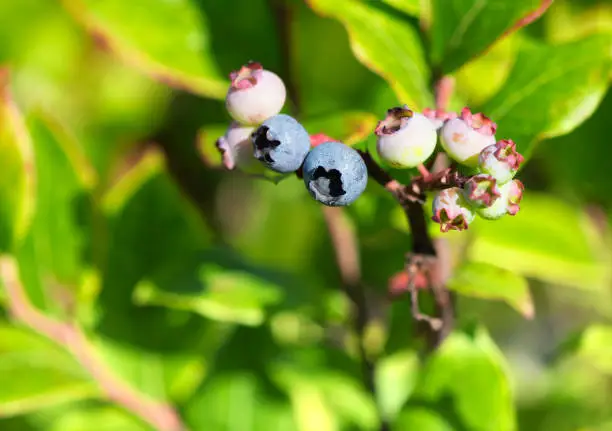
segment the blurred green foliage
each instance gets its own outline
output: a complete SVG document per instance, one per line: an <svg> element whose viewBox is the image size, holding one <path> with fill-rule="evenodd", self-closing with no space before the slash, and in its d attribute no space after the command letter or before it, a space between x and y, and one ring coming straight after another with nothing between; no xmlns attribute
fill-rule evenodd
<svg viewBox="0 0 612 431"><path fill-rule="evenodd" d="M540 20L514 33L515 23L547 1L283 0L4 0L0 10L0 251L14 257L28 300L39 312L82 329L93 352L120 382L146 400L173 405L189 430L280 430L321 431L378 429L381 416L396 430L450 431L604 431L612 429L612 266L609 120L612 115L612 3L604 0L557 0ZM368 355L377 361L375 398L364 385L348 299L344 295L321 209L295 177L274 183L220 170L214 142L230 121L223 104L229 72L249 60L257 60L283 77L290 91L287 109L296 114L312 134L322 132L363 148L372 148L372 128L387 108L403 102L420 109L433 104L433 81L448 72L458 78L452 109L467 105L491 115L499 125L498 137L514 139L530 161L520 175L528 188L520 215L495 222L480 220L467 232L446 235L457 267L448 285L458 294L456 329L438 351L426 356L407 299L385 301L388 279L402 268L411 237L401 210L376 183L345 213L358 238L364 284L375 317L366 332ZM9 315L15 296L6 272L0 292L0 431L141 431L153 426L111 400L67 338L56 345ZM404 181L407 173L391 171Z"/></svg>

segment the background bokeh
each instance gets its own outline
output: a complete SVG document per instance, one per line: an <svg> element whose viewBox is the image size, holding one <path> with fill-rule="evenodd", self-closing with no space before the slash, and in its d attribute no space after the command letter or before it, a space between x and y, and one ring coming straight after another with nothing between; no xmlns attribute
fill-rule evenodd
<svg viewBox="0 0 612 431"><path fill-rule="evenodd" d="M0 66L8 68L12 96L28 132L13 138L10 120L0 115L0 247L16 264L30 304L45 315L83 331L86 341L60 335L52 341L10 314L10 279L0 289L0 431L128 431L154 429L105 386L111 379L129 398L174 408L190 431L296 430L303 431L376 430L381 414L395 430L536 431L612 431L612 193L610 120L612 116L612 2L604 0L556 0L543 18L493 44L506 27L499 17L517 18L547 2L520 0L504 2L385 0L234 0L0 0ZM408 298L387 301L388 279L402 269L411 236L401 207L375 182L341 217L359 239L363 283L372 317L363 340L367 355L377 363L375 400L363 384L358 344L321 206L310 198L299 179L290 177L277 184L220 169L214 143L230 122L223 103L229 72L254 59L283 77L291 94L286 109L298 117L311 133L323 132L364 148L373 148L372 129L388 108L404 102L421 109L432 104L431 78L449 72L457 78L451 109L467 105L491 115L500 124L498 137L513 138L529 160L519 177L527 187L520 214L494 222L476 221L467 232L447 234L456 268L448 286L457 293L457 329L436 353L424 354L423 341L412 322ZM74 347L84 343L108 375L97 375ZM12 141L31 143L32 157L18 167ZM455 22L464 39L445 33ZM411 172L391 171L396 178L406 181ZM34 171L35 190L22 181ZM9 106L4 97L0 114Z"/></svg>

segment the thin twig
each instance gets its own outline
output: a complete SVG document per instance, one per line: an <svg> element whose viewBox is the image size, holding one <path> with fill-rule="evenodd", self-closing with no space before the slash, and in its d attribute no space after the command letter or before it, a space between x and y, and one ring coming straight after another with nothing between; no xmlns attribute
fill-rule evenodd
<svg viewBox="0 0 612 431"><path fill-rule="evenodd" d="M119 405L160 431L181 431L186 429L176 411L169 405L149 399L143 394L139 393L118 378L98 356L79 327L73 324L57 321L43 314L33 306L28 299L23 285L20 279L17 264L13 257L3 256L0 259L0 274L6 290L9 308L14 318L18 321L60 345L72 354L89 373L98 384L108 399Z"/></svg>
<svg viewBox="0 0 612 431"><path fill-rule="evenodd" d="M455 79L451 76L444 76L439 79L435 86L436 100L436 110L447 111L450 103L450 100L454 91L455 83Z"/></svg>
<svg viewBox="0 0 612 431"><path fill-rule="evenodd" d="M368 353L365 344L365 332L371 321L371 316L363 284L361 280L361 271L358 242L354 232L341 208L323 207L323 213L333 246L337 264L339 269L343 288L353 305L353 322L358 341L359 354L361 359L364 382L368 390L376 400L377 391L375 382L376 362ZM390 424L381 416L379 431L390 431Z"/></svg>

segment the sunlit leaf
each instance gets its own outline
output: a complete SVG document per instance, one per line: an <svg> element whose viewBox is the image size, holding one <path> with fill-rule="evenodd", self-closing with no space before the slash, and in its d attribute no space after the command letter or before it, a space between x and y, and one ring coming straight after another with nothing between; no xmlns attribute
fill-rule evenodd
<svg viewBox="0 0 612 431"><path fill-rule="evenodd" d="M568 286L572 286L592 290L598 290L608 286L611 275L607 259L608 254L606 246L593 223L580 209L552 197L527 191L521 206L521 211L514 217L507 216L494 222L480 220L472 226L476 236L468 252L469 259L476 262L483 262L525 275Z"/></svg>
<svg viewBox="0 0 612 431"><path fill-rule="evenodd" d="M138 0L126 2L121 0L64 0L64 4L71 13L92 35L103 43L124 61L154 78L176 87L183 88L204 96L220 99L224 97L229 84L219 71L212 54L211 37L206 19L191 1Z"/></svg>
<svg viewBox="0 0 612 431"><path fill-rule="evenodd" d="M521 19L551 4L551 0L515 0L511 1L499 0L433 0L430 34L431 42L431 50L430 54L434 64L440 66L443 73L449 73L458 68L472 58L483 52L507 32L514 30Z"/></svg>
<svg viewBox="0 0 612 431"><path fill-rule="evenodd" d="M409 398L416 384L418 378L419 366L418 359L415 352L411 351L403 351L387 356L379 360L376 372L376 383L378 392L377 397L380 408L385 418L390 419L394 419L401 410L404 404Z"/></svg>
<svg viewBox="0 0 612 431"><path fill-rule="evenodd" d="M400 429L409 430L438 431L452 431L455 429L441 416L433 411L422 408L410 408L402 413L394 425Z"/></svg>
<svg viewBox="0 0 612 431"><path fill-rule="evenodd" d="M448 287L464 295L487 299L495 299L504 301L528 318L532 318L534 314L534 308L529 290L527 281L523 277L512 272L489 264L484 263L468 262L456 269L448 283Z"/></svg>
<svg viewBox="0 0 612 431"><path fill-rule="evenodd" d="M2 385L0 385L0 417L21 414L46 407L98 396L98 389L85 373L73 357L50 342L30 332L0 323L0 374L4 376Z"/></svg>
<svg viewBox="0 0 612 431"><path fill-rule="evenodd" d="M596 35L577 41L559 45L547 45L536 43L523 44L513 68L504 85L496 95L483 106L483 111L499 124L497 137L514 139L522 153L530 154L535 139L554 137L568 133L588 118L598 106L608 88L612 66L612 35Z"/></svg>
<svg viewBox="0 0 612 431"><path fill-rule="evenodd" d="M262 323L265 316L265 307L279 302L282 297L282 293L279 287L273 283L248 272L220 267L204 258L200 261L197 257L195 261L186 261L185 265L177 266L176 270L167 272L151 280L144 281L137 286L135 293L135 300L138 304L145 305L155 304L194 312L214 320L240 323L250 325L258 325Z"/></svg>
<svg viewBox="0 0 612 431"><path fill-rule="evenodd" d="M309 0L308 4L318 13L340 20L346 27L350 37L353 50L358 59L365 65L388 81L396 93L401 102L419 108L423 108L432 104L432 97L428 88L429 82L429 73L420 39L416 29L409 23L400 20L366 3L355 0Z"/></svg>
<svg viewBox="0 0 612 431"><path fill-rule="evenodd" d="M516 429L514 406L510 382L503 356L484 328L477 328L473 334L457 333L452 334L429 360L422 372L415 396L431 402L440 402L446 397L451 397L457 413L468 429L476 431L510 431Z"/></svg>
<svg viewBox="0 0 612 431"><path fill-rule="evenodd" d="M12 98L9 88L9 71L0 67L0 158L2 162L2 175L0 175L0 251L11 251L22 240L30 224L34 203L34 164L31 140L22 116Z"/></svg>

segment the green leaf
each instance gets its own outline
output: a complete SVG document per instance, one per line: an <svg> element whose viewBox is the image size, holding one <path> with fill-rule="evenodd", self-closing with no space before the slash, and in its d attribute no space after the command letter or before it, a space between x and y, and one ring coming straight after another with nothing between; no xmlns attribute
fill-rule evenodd
<svg viewBox="0 0 612 431"><path fill-rule="evenodd" d="M140 305L159 305L182 310L188 310L214 320L252 325L259 325L264 321L266 307L279 302L283 295L278 285L246 270L235 269L219 266L212 255L208 255L188 260L173 268L140 283L136 288L134 295L135 302Z"/></svg>
<svg viewBox="0 0 612 431"><path fill-rule="evenodd" d="M395 427L399 429L406 430L440 431L454 431L454 428L441 416L433 411L422 408L413 408L403 411L395 423Z"/></svg>
<svg viewBox="0 0 612 431"><path fill-rule="evenodd" d="M289 431L298 430L291 407L287 399L273 392L254 374L250 372L227 372L219 373L206 383L199 394L189 403L185 409L186 420L193 430L216 430L227 429L261 431L278 430Z"/></svg>
<svg viewBox="0 0 612 431"><path fill-rule="evenodd" d="M564 42L581 38L588 35L596 33L605 33L612 34L612 4L609 2L598 2L563 0L557 0L554 6L546 15L544 20L547 38L552 41L559 42Z"/></svg>
<svg viewBox="0 0 612 431"><path fill-rule="evenodd" d="M580 208L549 196L528 191L521 203L521 211L514 217L508 216L493 222L478 220L473 227L476 235L468 251L468 258L473 261L486 263L531 277L535 277L549 282L596 291L608 288L611 276L608 261L609 251L592 220L587 217Z"/></svg>
<svg viewBox="0 0 612 431"><path fill-rule="evenodd" d="M149 431L151 428L123 410L113 406L90 406L92 407L74 408L63 413L49 423L45 423L44 430L49 431L80 431L84 430L93 431Z"/></svg>
<svg viewBox="0 0 612 431"><path fill-rule="evenodd" d="M346 374L323 369L302 368L291 365L281 366L274 369L273 377L284 390L289 394L297 420L301 429L314 431L318 429L329 430L342 429L349 424L356 426L360 429L373 429L377 422L375 406L372 399L358 382Z"/></svg>
<svg viewBox="0 0 612 431"><path fill-rule="evenodd" d="M334 139L339 140L347 145L355 145L367 139L373 132L378 121L377 117L372 114L363 112L345 112L335 115L327 115L323 117L304 119L303 124L311 135L321 133L325 134Z"/></svg>
<svg viewBox="0 0 612 431"><path fill-rule="evenodd" d="M516 62L505 84L495 96L485 104L482 110L499 124L498 137L515 139L521 153L530 154L534 140L562 135L570 132L588 118L596 109L607 90L612 69L612 35L596 35L577 41L559 45L546 45L533 43L525 44L519 52Z"/></svg>
<svg viewBox="0 0 612 431"><path fill-rule="evenodd" d="M474 59L467 63L455 72L458 95L468 102L469 106L476 105L481 105L497 93L504 84L515 61L518 48L520 44L520 38L516 36L511 36L505 38L482 55Z"/></svg>
<svg viewBox="0 0 612 431"><path fill-rule="evenodd" d="M585 360L590 366L595 368L599 371L606 374L612 375L612 326L600 324L593 324L584 331L581 336L579 346L577 351L577 355Z"/></svg>
<svg viewBox="0 0 612 431"><path fill-rule="evenodd" d="M98 396L98 390L96 386L88 377L73 357L50 342L30 332L0 323L0 374L6 377L0 387L0 417L22 414L45 407L61 404Z"/></svg>
<svg viewBox="0 0 612 431"><path fill-rule="evenodd" d="M217 139L225 134L228 126L227 124L215 124L213 125L207 125L203 127L198 131L197 146L199 153L202 159L207 166L216 167L222 167L222 156L216 146Z"/></svg>
<svg viewBox="0 0 612 431"><path fill-rule="evenodd" d="M526 317L531 319L534 315L534 308L527 281L521 276L512 272L490 264L474 262L467 262L455 270L453 276L448 282L448 287L463 295L487 299L493 299L502 300L506 302Z"/></svg>
<svg viewBox="0 0 612 431"><path fill-rule="evenodd" d="M409 15L418 17L421 10L423 6L421 4L421 0L382 0L382 2L387 4Z"/></svg>
<svg viewBox="0 0 612 431"><path fill-rule="evenodd" d="M165 1L161 0L137 0L126 2L122 0L67 0L63 3L71 13L89 32L102 41L120 58L127 63L152 77L175 87L182 88L206 97L221 99L225 96L229 84L219 71L212 54L212 41L205 15L201 14L192 2L188 0Z"/></svg>
<svg viewBox="0 0 612 431"><path fill-rule="evenodd" d="M412 25L375 7L368 3L355 0L309 0L308 3L317 13L337 19L345 25L349 34L353 51L358 59L367 67L384 78L394 90L401 103L405 103L415 108L422 108L432 105L432 97L428 88L430 75L426 62L424 52L418 33Z"/></svg>
<svg viewBox="0 0 612 431"><path fill-rule="evenodd" d="M159 268L173 267L210 243L210 233L197 210L185 197L167 173L157 164L156 157L150 158L145 156L141 161L145 166L136 163L104 198L106 208L111 209L107 222L108 235L99 293L96 298L96 307L98 318L95 329L102 335L153 350L164 347L165 351L182 350L189 347L200 336L198 332L204 323L201 318L190 313L156 307L143 307L133 304L133 292L138 283L154 274Z"/></svg>
<svg viewBox="0 0 612 431"><path fill-rule="evenodd" d="M376 372L376 382L378 403L381 411L385 418L393 420L401 410L404 404L409 398L416 384L419 370L419 365L418 358L415 352L406 350L395 353L379 360ZM402 427L402 429L414 429L411 427ZM414 428L417 429L428 429L426 428Z"/></svg>
<svg viewBox="0 0 612 431"><path fill-rule="evenodd" d="M473 334L457 333L451 334L440 348L431 358L422 372L420 381L416 391L416 397L431 402L442 402L445 397L451 396L456 413L468 429L475 431L510 431L516 429L514 406L512 393L504 359L501 353L484 328L477 328Z"/></svg>
<svg viewBox="0 0 612 431"><path fill-rule="evenodd" d="M28 291L37 305L42 305L36 299L36 295L40 295L46 303L44 308L54 308L46 296L51 292L45 292L41 284L51 279L76 290L86 264L87 234L86 225L92 202L88 191L95 183L95 173L84 157L79 147L58 124L47 118L40 116L33 116L27 120L36 155L36 175L37 179L36 202L36 210L30 232L23 246L17 252L21 273Z"/></svg>
<svg viewBox="0 0 612 431"><path fill-rule="evenodd" d="M33 157L30 138L23 119L17 107L13 101L9 88L9 73L7 69L0 68L0 160L2 160L2 175L0 175L0 252L12 251L22 241L28 229L34 204L33 194L34 192Z"/></svg>
<svg viewBox="0 0 612 431"><path fill-rule="evenodd" d="M192 396L206 374L209 360L196 352L158 352L142 349L137 346L116 342L109 338L91 336L92 343L105 364L107 364L120 379L144 394L161 401L183 401ZM214 351L211 346L216 347L216 342L206 346L204 341L206 333L202 332L202 339L199 343L199 347L206 348L207 356ZM213 327L220 335L224 334L223 328Z"/></svg>
<svg viewBox="0 0 612 431"><path fill-rule="evenodd" d="M112 216L121 211L138 190L150 180L163 171L164 162L163 155L158 149L148 149L132 167L115 181L102 197L102 208L107 215Z"/></svg>
<svg viewBox="0 0 612 431"><path fill-rule="evenodd" d="M435 66L439 66L444 74L452 72L474 57L482 53L506 33L513 30L521 19L543 7L550 4L550 0L514 0L510 2L503 0L455 0L450 2L446 0L432 0L432 19L430 32L431 46L430 56Z"/></svg>

